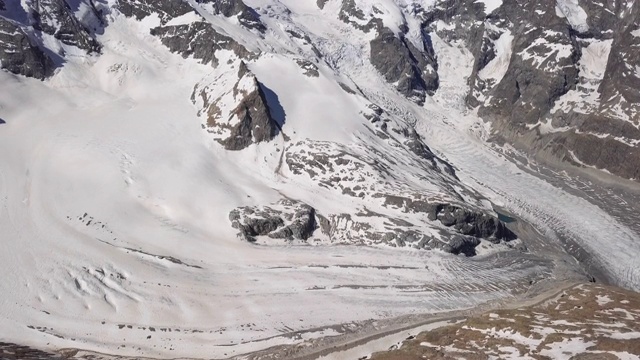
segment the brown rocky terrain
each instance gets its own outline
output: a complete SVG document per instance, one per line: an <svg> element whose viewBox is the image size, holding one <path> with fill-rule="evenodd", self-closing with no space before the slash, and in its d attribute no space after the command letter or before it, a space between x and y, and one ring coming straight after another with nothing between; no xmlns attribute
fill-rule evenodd
<svg viewBox="0 0 640 360"><path fill-rule="evenodd" d="M534 306L491 311L480 316L469 318L456 324L420 334L414 338L409 339L398 348L375 354L370 359L377 360L444 359L570 359L578 360L595 359L638 359L640 355L640 294L622 289L596 284L583 284L564 291L554 298Z"/></svg>

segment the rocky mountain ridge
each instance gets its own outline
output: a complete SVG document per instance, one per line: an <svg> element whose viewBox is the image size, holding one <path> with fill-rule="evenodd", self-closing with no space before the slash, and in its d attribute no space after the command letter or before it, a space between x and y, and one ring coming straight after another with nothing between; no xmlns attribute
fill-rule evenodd
<svg viewBox="0 0 640 360"><path fill-rule="evenodd" d="M473 70L468 79L469 90L466 103L470 109L477 109L479 115L493 124L495 139L515 143L534 155L546 155L580 166L601 169L628 179L638 179L638 149L640 120L636 104L640 89L640 75L635 66L638 62L639 6L631 1L560 1L551 0L533 3L504 1L495 9L488 9L482 3L473 1L443 1L424 9L419 2L414 2L406 11L418 19L422 42L429 45L431 36L437 36L449 43L458 43L473 56ZM373 24L382 24L375 7L358 6L353 2L344 1L340 13ZM437 54L432 56L434 50L426 46L423 51L433 59L432 68L437 70ZM384 56L374 56L381 51L372 52L371 63L384 62ZM379 25L377 30L381 39L391 31ZM401 26L396 39L402 39L409 29ZM405 78L419 83L421 77L405 73ZM437 92L437 80L429 90L431 94ZM379 48L377 39L371 43L372 49ZM385 53L392 54L399 52L390 48ZM386 76L393 83L397 78ZM384 68L378 67L382 74L386 73Z"/></svg>
<svg viewBox="0 0 640 360"><path fill-rule="evenodd" d="M403 3L399 23L390 23L388 9L380 9L366 1L345 0L341 1L318 1L317 6L327 12L337 9L337 18L362 32L364 37L376 36L370 40L370 61L377 71L403 95L420 103L439 90L438 55L432 47L432 37L437 36L449 43L461 46L473 56L473 70L468 79L467 105L493 124L495 140L512 142L533 154L565 161L577 166L597 168L628 179L638 179L640 131L637 105L640 100L640 76L634 64L639 63L640 13L638 4L631 1L548 0L524 4L508 0L491 9L481 2L448 0L429 3L414 1ZM213 15L234 19L239 25L263 37L269 28L259 18L268 14L269 6L253 8L239 0L227 1L134 0L73 2L73 8L64 0L43 0L27 2L14 2L0 15L3 27L2 68L15 73L43 79L53 74L54 63L59 63L65 52L60 46L71 46L89 53L99 53L100 47L94 36L107 13L116 11L140 20L152 14L160 17L162 25L152 31L173 51L216 65L215 49L232 48L241 57L249 56L249 52L232 37L217 32L202 18L194 23L166 26L167 21L191 13L196 15L193 4ZM54 49L44 43L46 36L52 36L59 44ZM311 38L291 31L287 35L309 42ZM322 61L323 54L316 53L315 62ZM84 6L81 20L75 16ZM20 46L20 51L10 50Z"/></svg>

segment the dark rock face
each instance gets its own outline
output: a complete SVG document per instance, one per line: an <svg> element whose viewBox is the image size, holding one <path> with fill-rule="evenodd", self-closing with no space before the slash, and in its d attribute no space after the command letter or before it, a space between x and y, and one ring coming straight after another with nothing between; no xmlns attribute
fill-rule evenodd
<svg viewBox="0 0 640 360"><path fill-rule="evenodd" d="M442 222L441 238L435 238L415 225L402 219L365 210L355 214L332 214L327 217L321 216L311 205L284 198L274 205L259 207L244 207L233 210L229 216L232 226L239 230L238 236L246 241L255 242L261 237L291 241L334 244L360 244L364 245L381 244L397 247L409 246L418 249L430 250L435 249L454 254L476 255L476 246L484 239L496 244L509 242L518 238L500 220L484 213L470 210L448 204L431 204L424 201L395 196L387 196L385 204L401 209L405 212L426 213L429 220ZM385 225L380 227L382 221Z"/></svg>
<svg viewBox="0 0 640 360"><path fill-rule="evenodd" d="M612 134L606 138L601 138L583 133L573 133L554 136L549 146L553 151L561 156L565 156L565 160L572 162L579 166L586 164L601 169L606 169L612 173L629 179L640 180L640 148L636 145L632 145L616 140ZM629 130L623 136L630 139L640 139L640 131L629 123L617 121L603 116L592 115L585 116L583 125L578 127L578 132L585 128L606 127L606 134L621 128ZM566 155L566 149L572 149L572 153Z"/></svg>
<svg viewBox="0 0 640 360"><path fill-rule="evenodd" d="M242 224L238 223L234 223L234 227L238 228L247 241L255 242L255 236L268 235L284 225L284 221L280 217L274 216L260 219L262 218L251 218L247 219L246 223Z"/></svg>
<svg viewBox="0 0 640 360"><path fill-rule="evenodd" d="M463 254L467 256L472 256L476 255L476 247L480 244L480 240L476 237L464 236L454 236L450 239L449 243L443 246L442 250L456 255Z"/></svg>
<svg viewBox="0 0 640 360"><path fill-rule="evenodd" d="M405 132L405 136L409 139L405 143L409 150L421 158L426 160L430 162L434 168L439 164L441 168L443 168L446 173L454 177L456 177L454 168L449 164L439 159L423 141L417 132L413 129L412 129Z"/></svg>
<svg viewBox="0 0 640 360"><path fill-rule="evenodd" d="M231 135L225 140L221 141L227 150L241 150L254 143L272 140L278 133L280 129L277 123L271 115L265 95L259 83L254 78L254 84L255 90L247 94L232 113L239 119L239 123L231 128Z"/></svg>
<svg viewBox="0 0 640 360"><path fill-rule="evenodd" d="M446 41L462 40L475 58L467 102L470 107L478 109L478 114L485 119L493 121L497 139L510 141L534 154L566 161L575 165L594 167L631 179L640 179L640 119L637 114L640 109L640 76L635 69L640 60L640 24L640 3L624 0L600 1L578 1L574 3L559 3L554 0L527 2L505 0L502 5L489 15L480 9L481 5L470 0L456 1L450 0L424 12L423 26L426 32L435 32ZM434 26L439 20L449 25L444 27ZM502 70L496 71L496 63L505 65ZM600 69L600 61L607 67Z"/></svg>
<svg viewBox="0 0 640 360"><path fill-rule="evenodd" d="M370 103L369 108L372 112L362 112L363 116L368 120L371 126L370 131L380 138L389 141L396 142L398 146L409 151L403 155L399 155L408 159L413 157L410 155L416 155L419 160L419 164L412 163L406 164L412 167L423 166L428 173L434 171L450 175L453 179L457 179L454 168L449 163L435 155L429 147L425 144L423 140L413 127L398 123L388 118L388 113L377 105ZM398 161L391 158L390 154L376 153L375 155L381 164L387 160L392 167ZM375 166L383 174L388 171L386 167L379 164Z"/></svg>
<svg viewBox="0 0 640 360"><path fill-rule="evenodd" d="M35 23L33 24L34 28L48 34L52 35L63 43L69 45L75 46L90 53L95 53L100 51L101 46L92 36L89 31L85 28L75 16L68 3L64 0L34 0L32 4L32 13Z"/></svg>
<svg viewBox="0 0 640 360"><path fill-rule="evenodd" d="M161 23L164 24L171 19L194 11L194 10L186 1L178 0L164 0L160 1L156 0L119 0L119 1L116 7L121 13L128 17L134 17L139 20L145 18L153 13L157 13L161 19Z"/></svg>
<svg viewBox="0 0 640 360"><path fill-rule="evenodd" d="M436 208L436 218L445 226L454 228L461 234L484 239L497 243L504 241L510 241L518 238L515 234L507 228L503 222L492 216L479 212L472 211L464 209L451 205L439 204Z"/></svg>
<svg viewBox="0 0 640 360"><path fill-rule="evenodd" d="M38 47L32 43L26 33L17 25L4 17L0 16L0 67L12 73L40 79L43 79L53 74L54 68L53 61Z"/></svg>
<svg viewBox="0 0 640 360"><path fill-rule="evenodd" d="M595 35L606 36L613 30L611 49L605 72L599 87L600 97L600 106L591 113L585 114L570 113L564 116L565 120L578 130L554 141L556 153L566 156L565 146L574 151L567 158L605 170L623 177L640 181L640 115L640 72L637 67L640 62L640 2L632 2L629 8L624 1L617 1L613 10L604 8L616 14L621 14L617 17L606 10L591 26L598 30L591 30ZM608 137L595 136L591 134L608 134Z"/></svg>
<svg viewBox="0 0 640 360"><path fill-rule="evenodd" d="M304 74L307 76L312 77L319 77L319 71L317 66L313 63L309 61L300 59L295 60L300 67L300 68L304 70Z"/></svg>
<svg viewBox="0 0 640 360"><path fill-rule="evenodd" d="M615 35L613 38L612 48L606 70L606 74L600 87L604 99L609 99L608 96L614 96L618 94L624 98L628 104L628 112L637 115L640 110L640 75L636 69L631 64L640 65L640 3L634 1L631 8L626 11L623 9L618 9L618 13L622 13L622 20L613 19L603 22L609 26L598 25L606 30L611 27L616 27ZM611 13L607 13L608 17L613 17ZM617 6L623 6L620 1Z"/></svg>
<svg viewBox="0 0 640 360"><path fill-rule="evenodd" d="M424 102L426 95L433 95L439 86L439 78L437 72L437 61L432 47L426 37L424 43L425 51L420 51L402 35L398 37L389 28L383 28L375 39L370 42L371 49L370 60L372 64L385 78L390 83L398 83L397 87L398 91L408 97L416 100L420 103Z"/></svg>
<svg viewBox="0 0 640 360"><path fill-rule="evenodd" d="M4 342L0 342L0 358L4 360L60 360L68 357L67 356L55 353L44 351L27 346Z"/></svg>
<svg viewBox="0 0 640 360"><path fill-rule="evenodd" d="M173 26L163 26L157 27L151 30L152 34L159 37L164 45L168 47L172 52L177 52L186 58L191 56L205 64L211 63L214 67L218 65L218 60L215 55L217 51L225 49L233 51L238 57L245 58L251 54L244 47L231 38L220 34L214 30L210 24L205 22L193 22L195 23Z"/></svg>
<svg viewBox="0 0 640 360"><path fill-rule="evenodd" d="M198 3L203 3L212 4L213 8L215 14L221 14L227 17L239 14L245 11L248 7L240 0L218 0L214 1L208 0L197 0Z"/></svg>
<svg viewBox="0 0 640 360"><path fill-rule="evenodd" d="M9 11L5 16L0 16L0 67L12 73L36 78L43 79L53 74L56 65L47 52L47 45L38 40L41 34L51 35L62 44L76 47L85 51L89 54L99 52L101 47L90 32L76 17L73 10L65 0L35 0L29 3L30 23L27 24L25 19L19 20L7 18L16 12ZM0 5L3 10L7 10L4 1ZM58 49L58 55L64 56ZM99 13L93 14L99 17Z"/></svg>
<svg viewBox="0 0 640 360"><path fill-rule="evenodd" d="M319 228L318 223L322 222L323 218L316 213L315 209L308 205L300 202L288 199L282 199L272 207L257 208L247 207L239 208L231 212L229 216L232 226L240 231L238 235L248 241L252 242L256 242L256 236L267 236L274 239L281 239L289 241L298 240L306 241L312 237L315 231Z"/></svg>
<svg viewBox="0 0 640 360"><path fill-rule="evenodd" d="M254 29L261 32L265 32L266 28L260 20L259 16L255 11L255 10L249 7L241 0L197 0L198 3L204 3L209 4L212 6L214 14L220 14L226 17L236 16L240 24L250 29Z"/></svg>
<svg viewBox="0 0 640 360"><path fill-rule="evenodd" d="M327 4L325 3L329 0L317 0L316 2L317 6L321 9L324 9L324 6Z"/></svg>
<svg viewBox="0 0 640 360"><path fill-rule="evenodd" d="M276 232L269 235L274 238L287 239L293 239L306 240L310 238L318 227L316 220L316 213L315 209L305 204L301 204L294 214L292 222Z"/></svg>
<svg viewBox="0 0 640 360"><path fill-rule="evenodd" d="M0 67L15 74L42 79L52 75L56 65L46 50L47 45L41 44L38 39L41 33L51 35L62 44L76 47L85 51L89 54L100 52L101 46L95 39L91 33L76 17L73 10L65 0L34 0L28 4L31 17L30 23L21 23L15 19L8 18L12 12L0 17ZM7 10L3 0L0 4L0 10ZM94 15L99 16L96 12Z"/></svg>
<svg viewBox="0 0 640 360"><path fill-rule="evenodd" d="M254 74L249 70L244 62L240 62L237 81L233 88L228 91L220 93L218 86L213 85L200 88L196 87L192 96L192 100L195 104L201 101L202 108L200 114L207 113L206 126L203 126L214 138L228 150L242 150L255 143L271 141L281 132L281 125L272 115L268 100L263 85L259 83ZM238 104L226 114L221 108Z"/></svg>
<svg viewBox="0 0 640 360"><path fill-rule="evenodd" d="M534 124L551 110L556 100L576 85L578 75L577 62L580 56L574 33L566 26L566 22L553 12L548 11L543 14L535 11L541 8L553 8L555 1L548 0L540 2L521 4L514 1L506 1L500 9L493 13L501 21L525 21L532 25L527 31L516 28L509 29L514 33L511 61L505 75L495 87L486 94L493 98L481 107L479 115L489 114L503 118L514 126L521 126L525 124ZM484 61L476 61L479 70ZM478 57L483 60L484 56Z"/></svg>
<svg viewBox="0 0 640 360"><path fill-rule="evenodd" d="M495 243L506 242L516 239L517 237L504 223L497 218L488 214L478 211L463 208L450 204L432 203L422 200L416 200L405 197L388 195L385 198L385 205L394 208L398 208L405 212L420 213L426 214L428 219L432 221L438 220L443 225L454 230L457 234L488 240Z"/></svg>

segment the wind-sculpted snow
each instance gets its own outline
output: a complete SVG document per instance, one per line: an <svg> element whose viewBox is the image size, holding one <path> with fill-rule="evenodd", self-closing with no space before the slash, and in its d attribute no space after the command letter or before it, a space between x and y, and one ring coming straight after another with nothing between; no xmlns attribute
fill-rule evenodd
<svg viewBox="0 0 640 360"><path fill-rule="evenodd" d="M50 350L73 348L127 356L228 358L263 350L268 354L307 354L339 337L382 332L394 317L467 309L552 285L556 281L592 278L640 288L638 228L632 224L637 209L594 184L587 196L566 184L568 176L524 160L516 150L487 143L492 128L468 109L470 78L486 85L477 97L488 96L513 74L514 59L532 69L541 64L554 68L565 61L547 54L555 42L569 44L564 32L532 45L508 23L492 19L471 35L462 25L487 11L494 15L517 10L511 2L477 2L461 15L446 2L338 0L130 1L74 2L73 15L101 47L99 54L49 35L41 41L29 18L16 7L0 12L1 45L0 104L0 263L0 341ZM574 66L594 71L572 79L594 90L608 64L595 62L593 53ZM390 68L372 58L372 45L383 31L382 53L398 52L402 61ZM604 38L587 48L595 53L613 51ZM485 57L479 62L468 46L474 38ZM547 74L531 87L557 82L556 74ZM59 59L53 72L43 54ZM6 52L19 41L22 53Z"/></svg>

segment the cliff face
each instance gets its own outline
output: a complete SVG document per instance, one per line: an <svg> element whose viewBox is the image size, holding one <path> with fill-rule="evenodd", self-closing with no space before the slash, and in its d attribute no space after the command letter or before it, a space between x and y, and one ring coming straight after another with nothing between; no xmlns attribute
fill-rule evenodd
<svg viewBox="0 0 640 360"><path fill-rule="evenodd" d="M44 79L53 73L54 65L50 57L45 54L37 45L33 44L31 39L28 36L17 24L6 18L0 16L0 67L12 73L40 79Z"/></svg>
<svg viewBox="0 0 640 360"><path fill-rule="evenodd" d="M440 82L438 53L432 47L432 35L450 45L463 47L473 56L471 72L467 77L468 87L465 104L494 126L494 139L515 143L533 155L541 155L582 167L593 167L630 179L640 179L640 118L637 105L640 92L640 75L637 68L640 36L639 3L625 0L612 1L547 0L534 2L507 0L495 4L464 0L445 0L426 8L418 1L407 4L402 18L393 30L388 28L389 16L385 8L355 1L342 1L339 15L341 20L368 34L375 33L376 37L371 42L371 64L404 95L421 104L427 95L439 93Z"/></svg>
<svg viewBox="0 0 640 360"><path fill-rule="evenodd" d="M241 61L237 75L237 80L230 89L222 89L214 84L204 85L197 85L192 96L194 103L201 108L200 113L206 116L206 130L221 144L228 150L242 150L253 144L272 141L281 129L281 124L272 116L268 101L263 88L256 77L247 67L245 63Z"/></svg>
<svg viewBox="0 0 640 360"><path fill-rule="evenodd" d="M31 3L31 17L33 20L33 28L46 34L51 35L63 44L73 46L90 53L100 52L100 45L94 38L90 30L77 19L70 5L64 0L36 0Z"/></svg>
<svg viewBox="0 0 640 360"><path fill-rule="evenodd" d="M431 45L431 36L436 36L451 45L460 44L473 56L472 72L468 77L467 106L494 125L496 139L516 143L533 155L542 155L583 167L593 167L630 179L640 179L640 118L638 104L640 89L640 74L636 66L639 54L640 30L639 3L631 1L605 1L549 0L530 2L506 0L489 9L482 2L449 0L425 9L416 2L406 8L408 13L420 22L419 51L406 38L410 33L408 15L395 33L383 25L386 14L381 9L352 1L343 1L341 19L366 32L377 32L378 36L371 42L371 64L405 96L422 103L425 94L432 95L439 91L438 56ZM417 31L413 29L414 44Z"/></svg>
<svg viewBox="0 0 640 360"><path fill-rule="evenodd" d="M519 144L532 153L550 155L578 166L594 167L630 179L640 179L640 119L637 102L640 91L640 74L636 69L639 53L639 3L620 1L599 2L585 1L545 1L523 4L513 1L505 1L502 6L483 19L478 31L477 42L483 45L472 48L476 60L470 81L469 106L478 108L478 113L485 119L496 123L496 136Z"/></svg>

